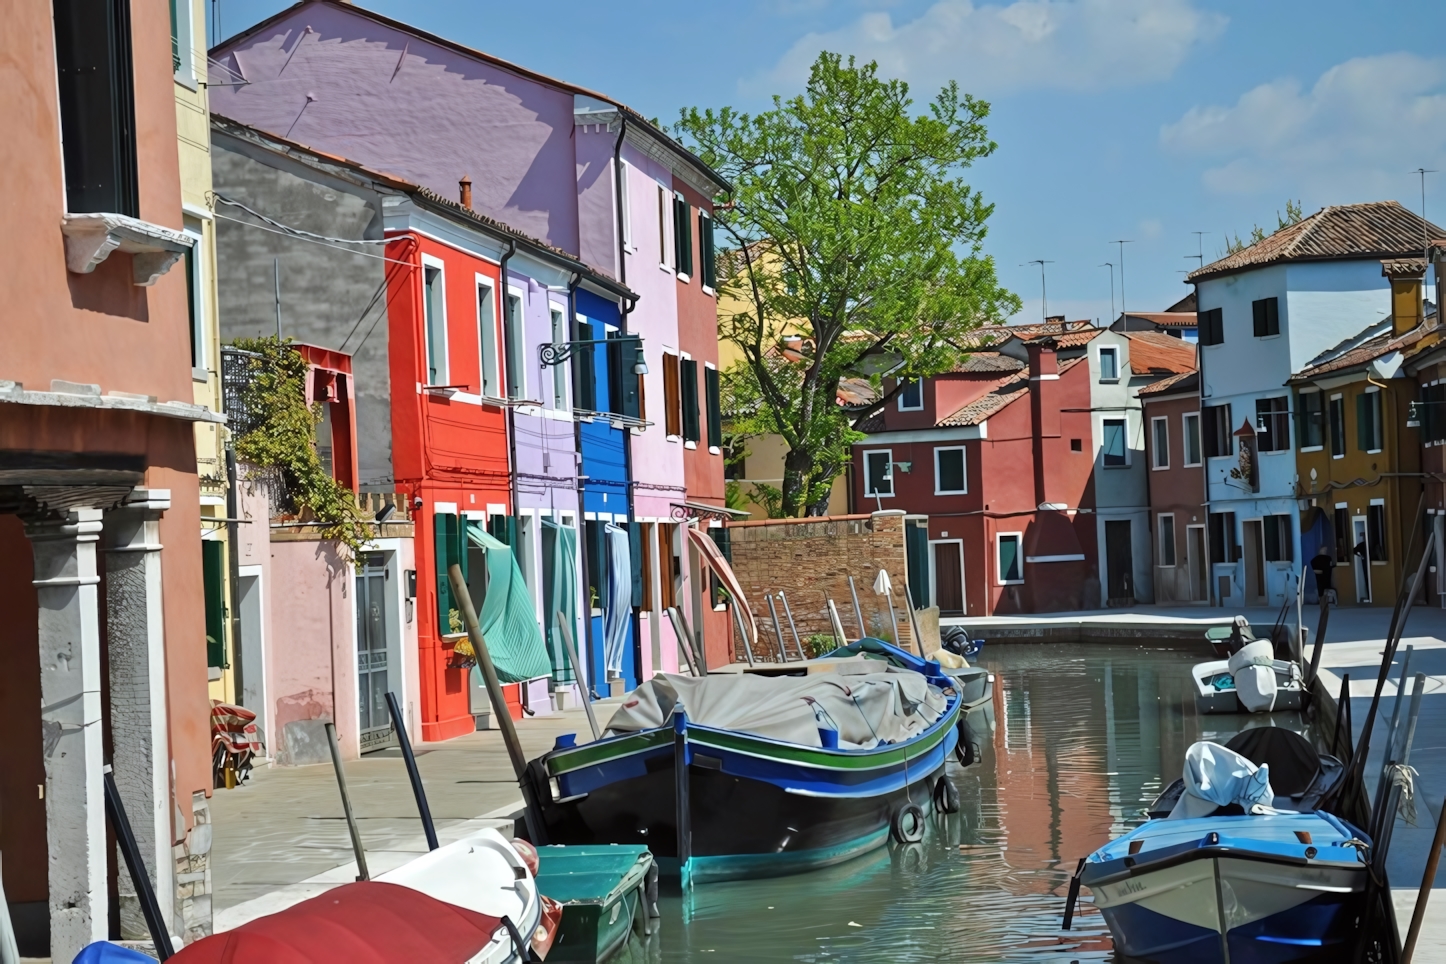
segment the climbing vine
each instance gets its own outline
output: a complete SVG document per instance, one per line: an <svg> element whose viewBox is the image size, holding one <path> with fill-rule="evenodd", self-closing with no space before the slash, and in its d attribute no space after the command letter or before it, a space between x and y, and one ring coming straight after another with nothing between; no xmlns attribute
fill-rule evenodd
<svg viewBox="0 0 1446 964"><path fill-rule="evenodd" d="M276 337L237 340L234 346L253 354L250 376L242 390L241 405L249 423L235 440L237 459L280 473L300 512L311 514L323 536L341 543L353 560L359 560L362 549L371 538L353 493L330 476L320 460L315 445L315 429L322 419L321 403L306 405L306 380L310 371L305 359L286 342Z"/></svg>

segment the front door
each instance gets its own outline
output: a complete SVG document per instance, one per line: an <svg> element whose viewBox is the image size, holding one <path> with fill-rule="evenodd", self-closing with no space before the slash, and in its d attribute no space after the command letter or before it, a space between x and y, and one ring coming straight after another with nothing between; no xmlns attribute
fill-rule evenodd
<svg viewBox="0 0 1446 964"><path fill-rule="evenodd" d="M1105 533L1107 572L1107 606L1130 606L1134 604L1131 520L1109 520L1105 522Z"/></svg>
<svg viewBox="0 0 1446 964"><path fill-rule="evenodd" d="M1206 553L1205 530L1203 526L1187 527L1187 559L1191 591L1191 600L1196 601L1208 601L1208 558Z"/></svg>
<svg viewBox="0 0 1446 964"><path fill-rule="evenodd" d="M1352 556L1357 587L1357 602L1368 603L1372 602L1369 533L1366 516L1354 516L1352 520Z"/></svg>
<svg viewBox="0 0 1446 964"><path fill-rule="evenodd" d="M1263 535L1262 522L1258 520L1250 520L1243 523L1243 549L1245 568L1245 601L1247 605L1265 605L1265 571L1263 553Z"/></svg>
<svg viewBox="0 0 1446 964"><path fill-rule="evenodd" d="M962 547L962 542L957 540L931 542L933 553L933 595L942 615L961 615L965 613Z"/></svg>
<svg viewBox="0 0 1446 964"><path fill-rule="evenodd" d="M384 555L380 553L367 553L356 579L357 623L357 657L360 747L363 752L391 744L391 725L386 700L390 685L388 642L389 627L393 624L390 614L387 572Z"/></svg>

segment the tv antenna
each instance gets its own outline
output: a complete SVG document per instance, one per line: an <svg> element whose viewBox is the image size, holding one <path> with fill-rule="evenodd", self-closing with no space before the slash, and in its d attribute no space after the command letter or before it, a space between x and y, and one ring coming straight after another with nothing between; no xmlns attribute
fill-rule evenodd
<svg viewBox="0 0 1446 964"><path fill-rule="evenodd" d="M1056 262L1039 259L1035 259L1019 265L1024 266L1035 264L1039 265L1041 276L1042 308L1042 318L1046 324L1048 317L1047 306L1047 294L1045 274L1045 265Z"/></svg>
<svg viewBox="0 0 1446 964"><path fill-rule="evenodd" d="M1134 240L1124 239L1119 239L1109 242L1119 244L1120 256L1120 260L1119 265L1121 278L1120 291L1120 311L1122 315L1127 313L1127 309L1125 283L1125 262L1123 245L1127 243L1134 243Z"/></svg>

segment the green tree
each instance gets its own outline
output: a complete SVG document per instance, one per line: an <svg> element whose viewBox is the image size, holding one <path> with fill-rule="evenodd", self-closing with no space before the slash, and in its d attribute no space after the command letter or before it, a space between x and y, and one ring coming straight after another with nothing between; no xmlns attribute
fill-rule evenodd
<svg viewBox="0 0 1446 964"><path fill-rule="evenodd" d="M1238 234L1226 237L1226 251L1227 255L1236 253L1264 239L1277 231L1297 223L1303 219L1302 203L1298 200L1292 201L1288 199L1284 216L1277 210L1277 228L1273 231L1268 232L1262 228L1258 224L1253 226L1249 241L1243 241Z"/></svg>
<svg viewBox="0 0 1446 964"><path fill-rule="evenodd" d="M716 226L727 238L719 279L720 304L741 305L737 311L720 311L719 335L739 346L745 360L725 373L754 428L777 432L788 446L779 501L782 516L822 512L832 481L847 464L855 433L836 399L840 380L866 372L863 366L887 353L889 374L902 381L946 371L960 360L959 338L981 323L995 322L1018 310L1019 299L998 284L992 259L981 252L992 207L961 178L965 168L996 150L983 125L990 105L962 93L950 82L921 112L915 111L907 83L879 78L877 67L825 52L813 64L805 92L789 99L774 96L772 109L752 116L731 109L684 109L675 131L702 159L734 182L730 203L716 210ZM784 330L805 340L798 351L777 351Z"/></svg>

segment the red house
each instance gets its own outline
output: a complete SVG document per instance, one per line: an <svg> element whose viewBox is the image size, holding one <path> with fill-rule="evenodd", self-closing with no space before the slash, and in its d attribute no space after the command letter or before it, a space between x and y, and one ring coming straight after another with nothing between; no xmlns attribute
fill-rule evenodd
<svg viewBox="0 0 1446 964"><path fill-rule="evenodd" d="M1097 557L1092 512L1089 372L1083 361L1085 347L1099 332L1089 327L1050 325L991 329L980 339L1001 342L976 351L953 371L901 388L883 411L855 426L870 436L854 445L854 500L859 507L903 509L908 515L911 596L917 606L939 605L943 616L970 616L1079 609Z"/></svg>

